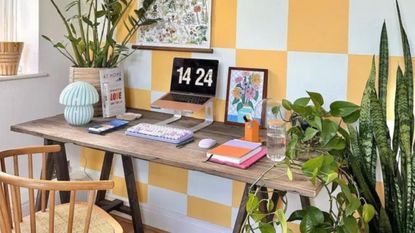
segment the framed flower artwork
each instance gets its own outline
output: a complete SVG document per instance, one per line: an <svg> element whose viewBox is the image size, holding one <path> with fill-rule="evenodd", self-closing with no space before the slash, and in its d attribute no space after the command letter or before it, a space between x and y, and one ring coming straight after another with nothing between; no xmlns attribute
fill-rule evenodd
<svg viewBox="0 0 415 233"><path fill-rule="evenodd" d="M268 70L264 69L243 68L235 67L230 67L228 74L228 82L226 103L225 116L225 124L244 125L244 116L245 116L251 119L255 119L261 122L262 112L262 104L259 104L262 100L266 98L267 92L267 82Z"/></svg>
<svg viewBox="0 0 415 233"><path fill-rule="evenodd" d="M138 31L138 37L137 44L132 48L142 49L165 50L187 51L206 52L213 52L210 46L211 34L211 0L183 0L179 1L173 0L155 0L147 12L150 18L156 18L160 19L156 24L147 26L140 27Z"/></svg>

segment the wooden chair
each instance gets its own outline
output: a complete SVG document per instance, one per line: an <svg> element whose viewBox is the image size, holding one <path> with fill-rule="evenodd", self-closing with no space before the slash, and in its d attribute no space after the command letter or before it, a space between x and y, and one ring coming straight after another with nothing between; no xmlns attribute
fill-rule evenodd
<svg viewBox="0 0 415 233"><path fill-rule="evenodd" d="M0 177L0 231L3 233L10 233L14 232L19 233L42 233L46 232L53 233L76 232L105 233L110 232L119 233L123 232L121 226L107 213L98 207L94 205L96 190L103 190L112 189L114 185L113 181L55 181L45 180L46 174L46 164L48 153L51 153L60 151L60 146L47 146L31 147L9 150L0 152L0 162L1 166ZM59 191L70 191L70 202L66 204L55 205L55 193ZM35 179L34 176L33 158L35 154L41 154L42 168L40 172L40 179ZM29 215L23 217L22 202L21 194L28 190ZM23 161L21 157L26 157L27 161L28 177L19 177L19 161ZM87 191L88 195L87 202L79 203L75 203L77 191ZM38 195L40 195L40 211L35 211L35 190L38 190ZM6 173L6 158L12 163L8 164L13 168L13 175Z"/></svg>

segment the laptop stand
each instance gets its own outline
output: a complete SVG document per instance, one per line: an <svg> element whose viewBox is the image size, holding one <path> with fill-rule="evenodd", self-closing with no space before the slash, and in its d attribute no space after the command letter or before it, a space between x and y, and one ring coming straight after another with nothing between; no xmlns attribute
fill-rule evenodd
<svg viewBox="0 0 415 233"><path fill-rule="evenodd" d="M189 129L193 132L196 132L202 129L207 127L213 123L213 100L211 100L206 103L204 108L205 110L205 120L201 123L194 126ZM157 123L157 125L166 125L175 122L179 120L184 116L189 115L195 113L191 111L186 111L174 109L167 109L169 110L173 110L174 113L172 117L165 120Z"/></svg>

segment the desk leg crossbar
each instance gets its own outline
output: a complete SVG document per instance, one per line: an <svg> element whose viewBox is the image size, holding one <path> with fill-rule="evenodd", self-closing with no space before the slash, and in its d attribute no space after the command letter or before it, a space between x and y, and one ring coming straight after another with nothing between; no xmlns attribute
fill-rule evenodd
<svg viewBox="0 0 415 233"><path fill-rule="evenodd" d="M243 227L247 214L246 210L246 206L251 185L247 183L244 190L237 216L234 226L233 233L240 233ZM273 190L271 198L275 205L271 211L267 210L266 202L262 202L259 207L260 211L269 215L263 221L267 222L271 221L274 217L272 213L276 210L280 196L278 190ZM258 199L269 199L268 191L266 187L261 187L258 193ZM301 204L303 209L306 209L310 204L310 198L300 195Z"/></svg>

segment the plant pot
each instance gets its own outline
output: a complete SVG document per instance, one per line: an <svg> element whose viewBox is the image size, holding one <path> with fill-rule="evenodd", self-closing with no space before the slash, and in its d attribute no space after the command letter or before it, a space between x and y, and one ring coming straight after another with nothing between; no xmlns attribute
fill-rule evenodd
<svg viewBox="0 0 415 233"><path fill-rule="evenodd" d="M20 60L24 44L23 42L0 42L0 76L7 76L16 75L18 71L19 65Z"/></svg>
<svg viewBox="0 0 415 233"><path fill-rule="evenodd" d="M77 81L83 81L89 83L95 87L98 92L99 96L99 102L93 105L94 111L94 116L97 117L101 117L102 115L102 108L101 95L100 74L100 68L87 68L75 67L71 67L70 70L69 80L71 83Z"/></svg>

